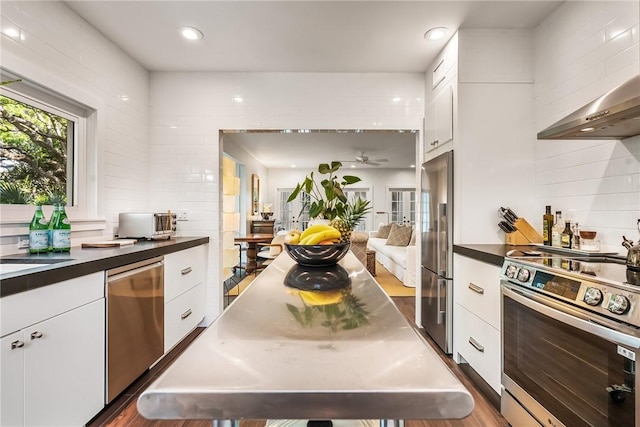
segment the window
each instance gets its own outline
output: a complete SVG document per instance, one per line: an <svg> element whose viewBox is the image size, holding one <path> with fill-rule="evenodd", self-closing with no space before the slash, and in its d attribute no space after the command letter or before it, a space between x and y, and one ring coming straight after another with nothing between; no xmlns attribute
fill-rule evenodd
<svg viewBox="0 0 640 427"><path fill-rule="evenodd" d="M0 185L3 223L22 222L33 215L33 204L39 203L46 204L61 202L66 204L68 214L75 218L98 218L97 144L98 132L97 108L90 107L65 95L50 90L29 80L20 78L0 67L0 106L2 110L0 117ZM84 100L104 107L98 100L80 92L73 92Z"/></svg>
<svg viewBox="0 0 640 427"><path fill-rule="evenodd" d="M289 203L286 202L294 189L277 189L279 203L278 204L278 210L275 215L282 221L282 226L288 230L296 228L302 230L306 229L310 220L308 212L308 205L310 201L309 195L303 192L299 194L297 199ZM369 189L348 189L343 192L349 201L359 196L366 201L369 197ZM357 225L355 231L365 231L369 229L369 215L366 215L362 221ZM303 211L302 208L306 202L307 206Z"/></svg>
<svg viewBox="0 0 640 427"><path fill-rule="evenodd" d="M275 213L277 218L276 222L280 220L284 229L287 230L291 230L297 228L303 231L307 226L309 221L308 206L302 211L303 204L309 202L309 196L304 193L300 193L297 199L289 203L286 202L294 189L293 188L285 189L281 189L277 189L278 197L278 209Z"/></svg>
<svg viewBox="0 0 640 427"><path fill-rule="evenodd" d="M363 200L370 200L369 195L369 189L365 188L352 188L344 190L344 193L348 200L351 201L359 197ZM358 225L355 227L354 231L358 231L363 232L369 230L370 215L365 215Z"/></svg>
<svg viewBox="0 0 640 427"><path fill-rule="evenodd" d="M391 201L391 222L402 224L408 224L415 225L416 207L416 193L414 189L390 189Z"/></svg>
<svg viewBox="0 0 640 427"><path fill-rule="evenodd" d="M33 99L13 93L0 94L0 204L32 204L51 205L61 203L73 205L74 197L74 158L78 117Z"/></svg>

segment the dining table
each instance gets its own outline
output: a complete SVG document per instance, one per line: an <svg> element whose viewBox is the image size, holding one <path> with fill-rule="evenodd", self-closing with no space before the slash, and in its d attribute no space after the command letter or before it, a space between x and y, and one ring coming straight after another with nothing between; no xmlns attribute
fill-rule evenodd
<svg viewBox="0 0 640 427"><path fill-rule="evenodd" d="M349 251L337 265L309 267L297 264L287 253L281 253L243 292L139 397L136 408L144 418L159 420L211 420L214 426L238 426L241 419L267 419L269 425L289 425L291 420L320 425L329 420L353 420L348 425L356 425L360 421L378 420L381 426L403 426L406 419L459 419L468 416L474 408L473 398L415 326L410 323L354 254Z"/></svg>
<svg viewBox="0 0 640 427"><path fill-rule="evenodd" d="M258 245L262 243L269 243L273 240L274 236L273 234L265 233L252 233L242 236L238 236L234 238L234 243L247 243L247 257L246 272L249 273L253 272L257 266L257 259Z"/></svg>

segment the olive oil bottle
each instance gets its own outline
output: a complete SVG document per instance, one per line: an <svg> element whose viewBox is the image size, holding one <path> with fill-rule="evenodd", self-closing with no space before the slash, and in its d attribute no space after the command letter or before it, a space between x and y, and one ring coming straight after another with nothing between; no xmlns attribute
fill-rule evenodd
<svg viewBox="0 0 640 427"><path fill-rule="evenodd" d="M543 241L544 245L551 246L552 242L552 233L554 222L554 218L551 212L551 206L545 206L545 213L543 216Z"/></svg>

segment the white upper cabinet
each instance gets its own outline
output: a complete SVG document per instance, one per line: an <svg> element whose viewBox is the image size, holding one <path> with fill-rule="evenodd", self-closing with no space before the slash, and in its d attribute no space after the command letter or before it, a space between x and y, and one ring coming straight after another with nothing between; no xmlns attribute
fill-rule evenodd
<svg viewBox="0 0 640 427"><path fill-rule="evenodd" d="M453 138L453 90L451 85L447 85L440 90L431 103L427 105L425 117L425 144L427 152L432 150L452 140Z"/></svg>

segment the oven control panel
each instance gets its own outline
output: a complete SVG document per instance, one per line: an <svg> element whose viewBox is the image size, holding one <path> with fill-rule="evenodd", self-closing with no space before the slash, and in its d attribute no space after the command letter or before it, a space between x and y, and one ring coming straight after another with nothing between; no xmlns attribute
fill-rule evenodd
<svg viewBox="0 0 640 427"><path fill-rule="evenodd" d="M551 269L543 269L505 259L501 274L501 279L520 286L542 293L602 315L627 322L640 327L640 313L635 312L633 304L640 295L622 288L618 288L612 285L584 280Z"/></svg>

